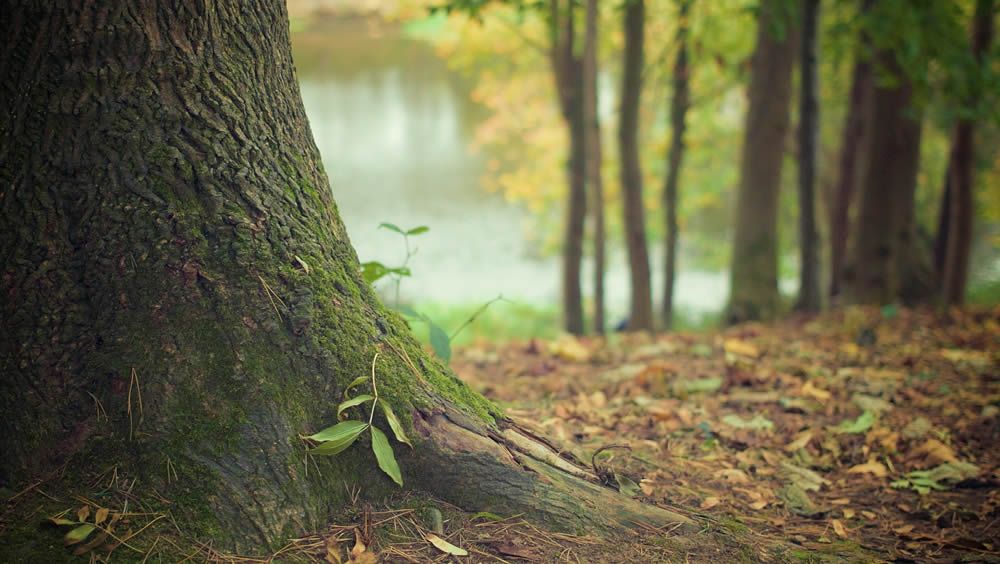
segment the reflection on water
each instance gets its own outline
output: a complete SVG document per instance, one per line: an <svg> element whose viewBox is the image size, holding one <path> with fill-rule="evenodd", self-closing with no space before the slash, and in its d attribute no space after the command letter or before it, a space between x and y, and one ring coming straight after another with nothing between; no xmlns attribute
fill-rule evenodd
<svg viewBox="0 0 1000 564"><path fill-rule="evenodd" d="M293 36L293 47L305 106L341 215L361 260L378 260L391 266L400 263L405 253L399 236L376 227L383 221L405 227L428 225L432 230L413 241L419 249L410 262L414 275L402 284L403 300L461 303L481 302L501 294L513 300L551 306L559 303L559 262L556 258L539 259L522 232L527 213L494 195L486 194L479 184L487 156L469 153L474 128L484 116L468 97L468 87L437 58L431 45L392 34L376 38L369 35L362 25L329 22ZM727 284L723 274L686 272L678 280L677 299L680 306L698 312L717 310L726 296ZM623 259L613 256L608 275L608 304L613 314L626 311L628 280Z"/></svg>

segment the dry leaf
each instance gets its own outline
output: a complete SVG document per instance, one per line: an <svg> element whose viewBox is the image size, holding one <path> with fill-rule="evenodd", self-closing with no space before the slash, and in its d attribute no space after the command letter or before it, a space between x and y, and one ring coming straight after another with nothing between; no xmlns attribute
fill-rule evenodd
<svg viewBox="0 0 1000 564"><path fill-rule="evenodd" d="M855 510L848 508L844 508L843 511L843 515L845 519L850 519L854 517L856 513Z"/></svg>
<svg viewBox="0 0 1000 564"><path fill-rule="evenodd" d="M464 549L458 547L431 533L427 533L425 537L427 541L444 553L450 554L456 556L467 556L468 552Z"/></svg>
<svg viewBox="0 0 1000 564"><path fill-rule="evenodd" d="M857 465L850 468L847 472L854 474L868 473L880 478L884 478L888 475L888 471L885 465L879 462L873 460L866 463Z"/></svg>
<svg viewBox="0 0 1000 564"><path fill-rule="evenodd" d="M807 430L797 434L794 440L786 445L783 449L787 452L793 452L805 448L813 438L813 430Z"/></svg>
<svg viewBox="0 0 1000 564"><path fill-rule="evenodd" d="M724 349L726 353L731 354L748 357L756 359L760 356L760 352L757 347L747 342L735 339L727 339L724 343Z"/></svg>
<svg viewBox="0 0 1000 564"><path fill-rule="evenodd" d="M845 527L842 522L838 519L832 519L831 523L833 527L834 531L839 537L843 538L847 538L847 531Z"/></svg>
<svg viewBox="0 0 1000 564"><path fill-rule="evenodd" d="M825 402L831 399L832 395L830 392L814 386L811 381L807 381L801 388L801 394L811 397L821 402Z"/></svg>
<svg viewBox="0 0 1000 564"><path fill-rule="evenodd" d="M342 564L342 559L340 553L338 538L334 535L328 536L325 541L325 549L326 547L325 559L328 564Z"/></svg>
<svg viewBox="0 0 1000 564"><path fill-rule="evenodd" d="M97 510L94 519L94 523L99 525L104 522L107 518L109 513L109 509L101 507Z"/></svg>
<svg viewBox="0 0 1000 564"><path fill-rule="evenodd" d="M921 461L921 467L930 466L935 466L943 463L952 462L959 462L952 448L936 439L928 439L925 443L913 451L907 458L911 460L917 460Z"/></svg>
<svg viewBox="0 0 1000 564"><path fill-rule="evenodd" d="M89 505L85 505L80 508L77 512L77 519L80 523L85 522L90 514L90 509Z"/></svg>
<svg viewBox="0 0 1000 564"><path fill-rule="evenodd" d="M723 479L731 483L738 484L747 484L751 481L748 475L743 470L732 468L728 469L723 469L714 473L714 477Z"/></svg>
<svg viewBox="0 0 1000 564"><path fill-rule="evenodd" d="M705 498L702 502L699 507L704 510L710 509L720 504L721 502L720 498L713 496Z"/></svg>

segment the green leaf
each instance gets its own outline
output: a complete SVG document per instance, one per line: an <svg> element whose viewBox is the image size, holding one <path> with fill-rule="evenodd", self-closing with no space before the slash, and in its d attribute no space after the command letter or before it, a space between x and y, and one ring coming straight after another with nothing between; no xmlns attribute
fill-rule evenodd
<svg viewBox="0 0 1000 564"><path fill-rule="evenodd" d="M406 231L406 235L413 236L422 234L429 231L429 227L425 226L417 226L419 227L412 228Z"/></svg>
<svg viewBox="0 0 1000 564"><path fill-rule="evenodd" d="M341 403L338 407L337 414L338 418L340 418L341 413L348 408L353 407L374 399L372 395L366 394L362 394L360 395L349 399Z"/></svg>
<svg viewBox="0 0 1000 564"><path fill-rule="evenodd" d="M430 335L430 341L435 354L446 364L450 364L451 352L451 346L449 337L442 328L428 319Z"/></svg>
<svg viewBox="0 0 1000 564"><path fill-rule="evenodd" d="M393 433L395 437L398 441L406 444L413 448L413 445L408 438L400 421L389 405L384 401L379 404L382 409Z"/></svg>
<svg viewBox="0 0 1000 564"><path fill-rule="evenodd" d="M642 493L641 489L638 484L630 478L622 474L615 473L615 479L618 484L618 491L622 494L628 497L635 497L641 495Z"/></svg>
<svg viewBox="0 0 1000 564"><path fill-rule="evenodd" d="M385 434L378 428L371 426L372 448L378 462L380 468L395 482L401 487L403 484L400 469L395 458L393 451Z"/></svg>
<svg viewBox="0 0 1000 564"><path fill-rule="evenodd" d="M832 431L839 433L858 434L867 432L873 425L875 421L875 414L870 411L866 411L854 421L846 420L836 426L831 428Z"/></svg>
<svg viewBox="0 0 1000 564"><path fill-rule="evenodd" d="M475 514L471 517L471 520L480 519L497 522L504 521L506 518L499 515L495 513L484 511L482 511Z"/></svg>
<svg viewBox="0 0 1000 564"><path fill-rule="evenodd" d="M400 313L407 317L418 319L426 321L427 317L413 309L411 306L401 305L396 308Z"/></svg>
<svg viewBox="0 0 1000 564"><path fill-rule="evenodd" d="M390 273L390 269L378 261L370 261L361 264L361 272L366 283L371 284L382 278Z"/></svg>
<svg viewBox="0 0 1000 564"><path fill-rule="evenodd" d="M66 526L71 525L77 525L81 522L59 517L50 517L49 521L56 525Z"/></svg>
<svg viewBox="0 0 1000 564"><path fill-rule="evenodd" d="M406 235L406 232L394 224L386 222L381 222L379 228L389 229L387 230L393 231L402 235Z"/></svg>
<svg viewBox="0 0 1000 564"><path fill-rule="evenodd" d="M323 444L309 451L315 454L336 454L348 447L368 428L368 424L364 422L348 419L325 429L309 437L311 439L323 443Z"/></svg>
<svg viewBox="0 0 1000 564"><path fill-rule="evenodd" d="M79 543L85 540L97 527L93 524L86 523L78 526L68 532L64 537L64 544L71 545Z"/></svg>
<svg viewBox="0 0 1000 564"><path fill-rule="evenodd" d="M734 414L730 414L722 417L722 422L737 429L744 429L770 431L774 428L774 423L766 418L758 414L751 419L747 420L740 417Z"/></svg>
<svg viewBox="0 0 1000 564"><path fill-rule="evenodd" d="M361 384L366 382L368 380L368 376L359 376L352 381L344 390L344 398L346 399L349 392L355 387Z"/></svg>

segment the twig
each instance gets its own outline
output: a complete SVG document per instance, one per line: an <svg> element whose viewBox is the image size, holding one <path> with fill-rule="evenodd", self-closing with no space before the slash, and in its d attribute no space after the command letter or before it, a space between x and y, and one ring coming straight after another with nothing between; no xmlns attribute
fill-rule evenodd
<svg viewBox="0 0 1000 564"><path fill-rule="evenodd" d="M457 328L449 337L449 341L454 340L460 332L473 322L490 306L497 301L506 301L501 294L484 304L478 309Z"/></svg>
<svg viewBox="0 0 1000 564"><path fill-rule="evenodd" d="M137 373L134 367L132 367L128 393L127 411L130 423L130 427L129 440L133 440L134 436L133 412L132 407L132 390L134 385L136 390L139 415L139 421L141 424L143 413L143 404L141 394L141 390Z"/></svg>

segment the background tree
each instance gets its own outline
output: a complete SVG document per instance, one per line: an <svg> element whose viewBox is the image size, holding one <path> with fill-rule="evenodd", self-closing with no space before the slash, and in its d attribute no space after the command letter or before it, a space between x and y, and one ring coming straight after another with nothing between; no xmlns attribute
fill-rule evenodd
<svg viewBox="0 0 1000 564"><path fill-rule="evenodd" d="M645 24L645 0L626 0L624 7L624 32L625 42L618 137L621 165L621 181L624 204L623 209L625 235L631 281L631 296L628 326L629 330L653 330L653 320L649 258L646 237L645 209L642 192L642 174L638 145L639 118L644 60Z"/></svg>
<svg viewBox="0 0 1000 564"><path fill-rule="evenodd" d="M866 49L867 40L861 31L856 34L858 44L854 48L854 60L848 100L848 108L842 129L837 181L830 206L830 296L835 298L840 295L846 254L849 247L850 210L858 179L858 171L865 156L862 152L865 129L866 97L871 91L871 70ZM861 0L860 9L862 16L872 0Z"/></svg>
<svg viewBox="0 0 1000 564"><path fill-rule="evenodd" d="M938 245L944 252L941 271L941 285L943 302L950 305L963 303L966 289L974 219L975 219L973 190L975 166L974 121L969 115L959 119L955 129L947 170L947 180L944 192L943 217L948 217L943 232L944 242ZM988 71L985 54L989 52L993 32L994 4L993 0L977 0L973 19L971 35L971 54L974 62L969 73L969 86L963 101L966 106L974 109L985 92L984 84Z"/></svg>
<svg viewBox="0 0 1000 564"><path fill-rule="evenodd" d="M563 312L565 329L572 334L583 334L584 328L581 283L581 268L587 203L586 184L586 118L584 112L582 58L575 49L576 37L576 3L572 0L549 0L550 56L561 112L568 129L569 137L568 181L569 185L563 246Z"/></svg>
<svg viewBox="0 0 1000 564"><path fill-rule="evenodd" d="M596 335L604 334L606 326L605 313L605 272L606 228L602 171L601 129L598 108L597 56L598 36L598 9L597 0L587 0L583 55L583 103L586 122L586 169L588 192L591 197L591 206L593 217L594 279L594 312L593 325Z"/></svg>
<svg viewBox="0 0 1000 564"><path fill-rule="evenodd" d="M819 250L820 244L815 214L815 187L818 150L819 126L817 50L820 7L820 0L802 0L801 52L800 69L798 179L799 209L800 285L796 310L816 313L821 307L819 268Z"/></svg>
<svg viewBox="0 0 1000 564"><path fill-rule="evenodd" d="M673 324L673 297L676 274L678 235L677 207L679 178L684 152L684 136L686 129L686 117L690 103L688 53L688 38L690 10L694 0L677 0L678 14L678 24L675 41L677 51L672 72L672 82L673 88L669 110L671 138L667 159L667 173L664 184L663 197L666 236L665 241L663 311L663 327L669 330Z"/></svg>
<svg viewBox="0 0 1000 564"><path fill-rule="evenodd" d="M876 76L876 85L871 93L866 122L870 127L863 150L867 155L861 173L860 187L861 195L853 245L852 263L845 277L845 289L851 302L885 304L899 299L904 278L909 270L907 263L913 258L915 231L913 208L918 166L921 129L919 110L913 103L913 87L892 52L884 50L877 55L875 67L890 75Z"/></svg>
<svg viewBox="0 0 1000 564"><path fill-rule="evenodd" d="M605 530L638 521L688 521L682 517L632 501L598 484L590 469L567 460L513 424L421 349L400 317L383 307L360 275L357 258L339 218L304 113L289 46L289 26L283 3L220 0L201 4L121 3L115 11L102 4L11 2L0 25L6 48L0 52L0 94L8 105L0 115L0 257L0 323L0 410L0 486L13 486L33 474L65 466L67 488L114 467L117 475L138 480L134 492L157 491L190 533L212 534L215 547L234 550L276 545L305 530L322 527L331 512L349 502L345 483L364 483L364 495L377 497L396 488L377 469L371 452L357 446L333 458L306 460L299 435L335 422L335 401L357 377L378 379L379 402L392 407L416 448L398 452L405 484L421 486L463 507L532 515L557 528ZM581 504L603 509L581 513ZM380 413L375 423L389 429Z"/></svg>
<svg viewBox="0 0 1000 564"><path fill-rule="evenodd" d="M779 307L778 284L778 201L785 141L788 132L792 66L795 54L793 38L791 3L780 0L762 0L758 14L757 41L751 62L747 113L737 197L733 252L730 274L731 290L726 318L729 323L774 317Z"/></svg>

